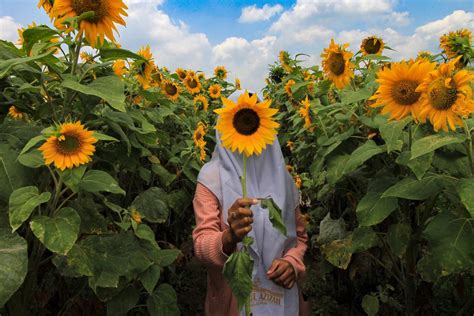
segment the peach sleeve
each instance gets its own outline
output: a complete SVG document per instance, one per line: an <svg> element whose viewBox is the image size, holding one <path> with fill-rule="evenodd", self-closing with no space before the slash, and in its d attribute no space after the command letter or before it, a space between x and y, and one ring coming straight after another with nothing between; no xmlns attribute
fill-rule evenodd
<svg viewBox="0 0 474 316"><path fill-rule="evenodd" d="M196 257L206 265L211 266L223 267L228 257L222 252L222 240L223 232L220 225L221 221L218 200L212 192L202 184L197 183L195 195L193 200L193 204L196 221L196 226L192 233L194 245L194 250Z"/></svg>
<svg viewBox="0 0 474 316"><path fill-rule="evenodd" d="M296 220L296 224L297 242L295 247L291 248L281 257L291 263L295 271L298 279L301 279L304 275L306 271L304 261L304 255L306 251L307 247L308 236L305 229L305 225L299 207L297 207L295 211Z"/></svg>

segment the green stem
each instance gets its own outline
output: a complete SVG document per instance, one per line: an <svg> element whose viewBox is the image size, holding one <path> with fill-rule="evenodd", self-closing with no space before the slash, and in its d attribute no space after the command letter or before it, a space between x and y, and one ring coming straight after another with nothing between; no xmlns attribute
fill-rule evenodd
<svg viewBox="0 0 474 316"><path fill-rule="evenodd" d="M243 198L247 198L247 186L246 182L247 174L247 157L244 153L243 158L243 167L242 176L240 177L242 189ZM251 316L250 298L249 296L246 300L245 305L245 315L247 316ZM244 251L248 253L248 247L244 246Z"/></svg>
<svg viewBox="0 0 474 316"><path fill-rule="evenodd" d="M413 139L412 130L412 124L410 123L408 124L409 140L409 149L411 152L412 142L412 137Z"/></svg>
<svg viewBox="0 0 474 316"><path fill-rule="evenodd" d="M469 162L470 166L471 175L474 175L474 162L473 155L474 157L473 150L473 142L471 133L465 121L463 121L464 125L464 129L466 133L467 139L465 144L466 146L468 157Z"/></svg>

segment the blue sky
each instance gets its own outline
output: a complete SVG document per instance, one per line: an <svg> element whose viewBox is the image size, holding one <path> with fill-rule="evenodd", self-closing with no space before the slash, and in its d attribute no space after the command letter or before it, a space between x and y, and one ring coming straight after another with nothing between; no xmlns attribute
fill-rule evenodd
<svg viewBox="0 0 474 316"><path fill-rule="evenodd" d="M190 1L154 0L124 0L129 6L126 28L119 28L120 34L119 41L126 49L137 50L148 43L151 47L157 64L172 69L179 67L203 70L209 73L217 65L225 65L230 71L230 78L239 77L244 86L255 91L263 87L269 64L276 60L279 50L284 49L293 54L302 52L310 55L305 64L317 64L321 61L319 55L333 37L338 43L348 42L352 51L356 52L363 37L375 34L382 37L397 52L386 52L391 58L398 59L414 57L419 50L438 51L437 40L443 33L463 27L474 31L474 1L462 0L347 0L243 1L194 0ZM0 38L15 41L17 37L16 28L34 21L38 23L49 23L48 18L44 12L36 8L37 0L0 0Z"/></svg>

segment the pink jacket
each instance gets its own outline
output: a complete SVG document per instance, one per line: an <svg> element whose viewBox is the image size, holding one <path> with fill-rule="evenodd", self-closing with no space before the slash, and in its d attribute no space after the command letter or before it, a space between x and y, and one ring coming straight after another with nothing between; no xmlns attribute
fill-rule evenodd
<svg viewBox="0 0 474 316"><path fill-rule="evenodd" d="M207 292L205 304L205 315L210 316L239 316L237 302L222 274L222 269L224 264L228 257L222 250L222 239L223 231L228 228L228 224L223 222L221 214L222 214L218 200L214 194L202 184L198 183L197 185L193 203L196 221L196 226L193 232L194 250L196 257L206 265L208 269L208 273ZM307 248L306 244L308 239L299 208L295 209L296 223L296 228L298 240L296 246L285 253L283 258L291 263L295 269L299 281L305 274L305 266L303 260L304 254ZM308 307L305 302L304 304L300 293L300 315L309 315Z"/></svg>

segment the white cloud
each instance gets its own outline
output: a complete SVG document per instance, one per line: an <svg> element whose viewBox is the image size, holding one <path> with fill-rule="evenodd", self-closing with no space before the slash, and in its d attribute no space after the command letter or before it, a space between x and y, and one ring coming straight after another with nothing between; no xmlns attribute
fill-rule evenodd
<svg viewBox="0 0 474 316"><path fill-rule="evenodd" d="M420 35L427 39L438 38L443 34L460 28L474 29L474 12L466 12L462 10L457 10L440 20L434 21L426 24L415 29L415 33Z"/></svg>
<svg viewBox="0 0 474 316"><path fill-rule="evenodd" d="M313 41L318 40L325 40L329 39L334 36L335 32L334 31L324 27L325 26L313 25L294 34L293 35L293 39L296 41L307 44L311 44Z"/></svg>
<svg viewBox="0 0 474 316"><path fill-rule="evenodd" d="M280 13L283 11L283 7L279 4L273 6L266 4L261 8L259 8L255 5L244 7L241 12L241 15L238 22L245 23L251 23L261 21L267 21L275 15Z"/></svg>
<svg viewBox="0 0 474 316"><path fill-rule="evenodd" d="M21 26L21 25L15 21L13 17L9 16L4 16L0 17L0 39L10 41L15 43L16 42L18 38L18 34L17 29L22 27Z"/></svg>

